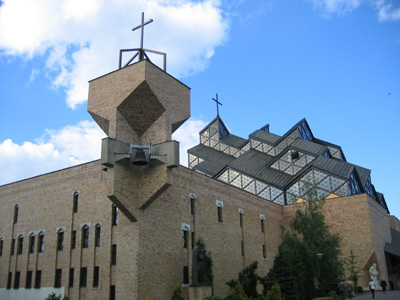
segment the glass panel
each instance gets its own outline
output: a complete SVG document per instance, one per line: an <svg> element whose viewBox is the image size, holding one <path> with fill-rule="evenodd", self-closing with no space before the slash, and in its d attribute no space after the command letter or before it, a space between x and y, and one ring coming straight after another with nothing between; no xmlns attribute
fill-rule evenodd
<svg viewBox="0 0 400 300"><path fill-rule="evenodd" d="M283 155L282 156L280 159L280 160L291 163L292 162L291 155L291 150L290 150Z"/></svg>
<svg viewBox="0 0 400 300"><path fill-rule="evenodd" d="M244 189L244 190L253 194L256 194L255 182L254 180L248 184Z"/></svg>
<svg viewBox="0 0 400 300"><path fill-rule="evenodd" d="M306 155L303 155L303 154L299 152L300 157L298 157L300 158L294 161L294 165L298 166L302 168L303 167L307 164L306 157Z"/></svg>
<svg viewBox="0 0 400 300"><path fill-rule="evenodd" d="M224 151L224 153L227 147L228 149L228 146L222 143L220 143L220 151Z"/></svg>
<svg viewBox="0 0 400 300"><path fill-rule="evenodd" d="M202 158L199 158L198 163L200 163L204 161Z"/></svg>
<svg viewBox="0 0 400 300"><path fill-rule="evenodd" d="M314 182L313 177L313 172L311 169L306 175L301 178L301 182L302 180L305 184L306 183L313 185Z"/></svg>
<svg viewBox="0 0 400 300"><path fill-rule="evenodd" d="M221 174L218 178L220 180L224 182L228 183L228 170L227 170Z"/></svg>
<svg viewBox="0 0 400 300"><path fill-rule="evenodd" d="M251 147L252 148L254 148L258 147L261 143L261 142L251 139L250 141Z"/></svg>
<svg viewBox="0 0 400 300"><path fill-rule="evenodd" d="M238 157L240 156L240 151L239 151L236 149L232 147L231 148L231 155L232 155L237 158Z"/></svg>
<svg viewBox="0 0 400 300"><path fill-rule="evenodd" d="M204 145L210 147L210 140L208 140L204 142Z"/></svg>
<svg viewBox="0 0 400 300"><path fill-rule="evenodd" d="M277 203L281 205L284 205L284 197L283 192L281 195L276 198L273 202Z"/></svg>
<svg viewBox="0 0 400 300"><path fill-rule="evenodd" d="M219 128L218 124L218 120L216 120L211 126L211 128L217 128L218 129Z"/></svg>
<svg viewBox="0 0 400 300"><path fill-rule="evenodd" d="M285 173L290 175L294 175L293 166L291 166L284 171Z"/></svg>
<svg viewBox="0 0 400 300"><path fill-rule="evenodd" d="M300 197L299 183L297 182L291 186L287 191L289 193L296 195L296 198Z"/></svg>
<svg viewBox="0 0 400 300"><path fill-rule="evenodd" d="M197 156L190 154L189 155L189 163L193 162L196 158L197 160Z"/></svg>
<svg viewBox="0 0 400 300"><path fill-rule="evenodd" d="M262 190L263 190L269 186L264 183L259 181L256 181L256 191L258 195Z"/></svg>
<svg viewBox="0 0 400 300"><path fill-rule="evenodd" d="M253 179L245 175L242 175L242 181L243 187L247 186L249 183L253 181Z"/></svg>
<svg viewBox="0 0 400 300"><path fill-rule="evenodd" d="M330 192L332 191L331 189L330 178L328 175L328 177L323 180L323 181L318 184L318 188L324 189L325 190Z"/></svg>
<svg viewBox="0 0 400 300"><path fill-rule="evenodd" d="M239 177L239 173L233 170L229 169L229 180L230 182L234 180L238 175Z"/></svg>
<svg viewBox="0 0 400 300"><path fill-rule="evenodd" d="M298 197L297 196L287 192L286 194L287 198L287 204L292 204L297 201Z"/></svg>
<svg viewBox="0 0 400 300"><path fill-rule="evenodd" d="M209 129L205 130L201 135L203 137L208 138L209 136Z"/></svg>
<svg viewBox="0 0 400 300"><path fill-rule="evenodd" d="M301 192L300 196L303 197L309 190L313 188L313 185L308 182L306 182L302 180L298 183L300 183L300 194Z"/></svg>
<svg viewBox="0 0 400 300"><path fill-rule="evenodd" d="M230 153L230 147L227 146L226 148L222 150L223 152L229 155Z"/></svg>
<svg viewBox="0 0 400 300"><path fill-rule="evenodd" d="M246 151L250 150L250 143L247 143L244 147L243 146L241 150Z"/></svg>
<svg viewBox="0 0 400 300"><path fill-rule="evenodd" d="M347 185L348 184L345 184L343 185L338 189L334 191L335 194L343 197L349 195L349 189Z"/></svg>
<svg viewBox="0 0 400 300"><path fill-rule="evenodd" d="M279 160L280 170L283 171L284 171L291 166L291 164L281 160Z"/></svg>
<svg viewBox="0 0 400 300"><path fill-rule="evenodd" d="M279 161L277 161L270 166L270 167L274 169L279 170Z"/></svg>
<svg viewBox="0 0 400 300"><path fill-rule="evenodd" d="M317 190L317 199L315 200L321 200L326 198L324 197L326 197L331 193L324 190L318 189Z"/></svg>
<svg viewBox="0 0 400 300"><path fill-rule="evenodd" d="M259 144L254 148L258 151L263 152L263 144L261 143Z"/></svg>
<svg viewBox="0 0 400 300"><path fill-rule="evenodd" d="M281 193L282 195L282 191L276 188L272 187L271 188L271 199L273 200L277 198Z"/></svg>
<svg viewBox="0 0 400 300"><path fill-rule="evenodd" d="M219 137L218 132L216 133L211 136L211 140L219 141Z"/></svg>
<svg viewBox="0 0 400 300"><path fill-rule="evenodd" d="M242 182L241 177L243 176L238 176L238 177L229 183L232 185L239 188L242 188Z"/></svg>
<svg viewBox="0 0 400 300"><path fill-rule="evenodd" d="M273 148L269 151L268 151L267 155L268 154L272 156L276 156L276 152L275 148Z"/></svg>
<svg viewBox="0 0 400 300"><path fill-rule="evenodd" d="M315 183L317 184L326 178L328 175L319 171L315 170L314 171Z"/></svg>
<svg viewBox="0 0 400 300"><path fill-rule="evenodd" d="M344 184L345 182L346 181L333 176L331 176L331 180L332 190L334 191Z"/></svg>
<svg viewBox="0 0 400 300"><path fill-rule="evenodd" d="M295 166L293 167L294 171L294 174L292 175L294 175L301 171L302 168L300 167Z"/></svg>
<svg viewBox="0 0 400 300"><path fill-rule="evenodd" d="M204 144L209 140L208 137L205 137L201 136L200 139L201 144Z"/></svg>
<svg viewBox="0 0 400 300"><path fill-rule="evenodd" d="M272 148L273 150L273 146L263 143L263 150L262 151L266 153L268 153Z"/></svg>
<svg viewBox="0 0 400 300"><path fill-rule="evenodd" d="M270 200L271 200L270 192L270 188L268 187L262 191L259 194L258 192L258 196L259 196L265 199Z"/></svg>
<svg viewBox="0 0 400 300"><path fill-rule="evenodd" d="M211 139L210 145L213 149L218 143L218 140L215 140Z"/></svg>

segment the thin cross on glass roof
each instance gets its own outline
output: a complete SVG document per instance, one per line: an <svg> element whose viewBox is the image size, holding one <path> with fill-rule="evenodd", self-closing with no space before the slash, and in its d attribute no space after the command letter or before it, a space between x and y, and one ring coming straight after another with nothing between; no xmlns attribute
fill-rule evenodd
<svg viewBox="0 0 400 300"><path fill-rule="evenodd" d="M219 102L218 97L218 92L216 95L216 99L214 98L211 99L214 100L216 102L217 110L217 116L219 116L219 106L217 105L223 105L221 104L223 103Z"/></svg>

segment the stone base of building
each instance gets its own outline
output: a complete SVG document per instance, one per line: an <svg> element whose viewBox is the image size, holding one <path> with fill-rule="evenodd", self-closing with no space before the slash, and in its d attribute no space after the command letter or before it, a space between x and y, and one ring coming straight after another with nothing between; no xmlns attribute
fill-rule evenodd
<svg viewBox="0 0 400 300"><path fill-rule="evenodd" d="M212 286L202 285L204 286L190 286L189 289L189 299L192 300L201 300L207 297L212 296Z"/></svg>

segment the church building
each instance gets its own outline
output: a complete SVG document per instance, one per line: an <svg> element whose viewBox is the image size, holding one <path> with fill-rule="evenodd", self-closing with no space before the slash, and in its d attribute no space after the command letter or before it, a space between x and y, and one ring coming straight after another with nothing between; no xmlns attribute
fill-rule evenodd
<svg viewBox="0 0 400 300"><path fill-rule="evenodd" d="M307 201L326 199L324 210L326 221L342 239L342 253L347 257L353 249L362 277L358 284L368 286L370 265L376 264L378 276L397 282L400 272L400 222L390 215L383 194L377 191L371 181L370 170L347 162L341 146L315 138L305 118L281 136L270 133L268 124L243 138L230 134L219 115L200 132L199 144L189 150L189 168L179 165L179 143L170 137L190 116L190 88L146 59L142 60L90 81L89 86L88 111L107 136L102 142L101 159L13 183L0 186L0 299L43 299L52 292L68 296L69 300L170 299L174 286L178 284L182 287L185 299L189 299L193 248L197 239L202 237L213 259L214 295L224 297L230 291L225 282L237 277L237 273L254 261L258 261L257 273L264 277L272 266L281 241L281 225L285 225L298 206Z"/></svg>

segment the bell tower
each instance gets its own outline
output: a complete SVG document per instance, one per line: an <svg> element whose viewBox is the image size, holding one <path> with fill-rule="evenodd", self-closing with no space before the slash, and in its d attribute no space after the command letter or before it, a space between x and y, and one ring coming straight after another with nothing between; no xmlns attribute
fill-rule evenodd
<svg viewBox="0 0 400 300"><path fill-rule="evenodd" d="M102 142L101 160L102 168L102 180L106 186L108 198L132 221L136 221L148 206L170 187L170 168L179 166L179 143L171 140L172 133L190 117L190 89L165 71L166 64L164 60L164 71L151 62L146 52L161 54L166 58L167 54L143 48L143 27L153 21L144 22L144 16L142 13L142 24L132 29L142 28L142 40L140 48L132 49L125 49L120 51L120 69L89 81L88 111L96 122L108 136ZM125 66L121 67L122 52L137 52ZM137 56L139 61L131 64Z"/></svg>

